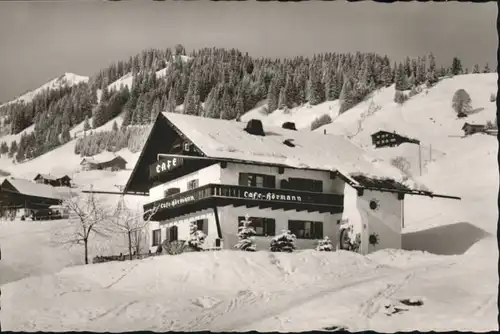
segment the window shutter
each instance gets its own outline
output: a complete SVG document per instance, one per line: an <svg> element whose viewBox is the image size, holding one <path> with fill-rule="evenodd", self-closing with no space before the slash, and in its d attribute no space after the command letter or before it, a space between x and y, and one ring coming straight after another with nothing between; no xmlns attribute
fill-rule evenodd
<svg viewBox="0 0 500 334"><path fill-rule="evenodd" d="M239 185L242 186L248 186L248 174L244 173L239 173Z"/></svg>
<svg viewBox="0 0 500 334"><path fill-rule="evenodd" d="M264 229L265 227L265 234L268 236L275 236L275 220L273 219L266 219L264 223L265 224Z"/></svg>
<svg viewBox="0 0 500 334"><path fill-rule="evenodd" d="M314 237L320 239L324 238L323 237L323 222L316 222L313 224L314 232Z"/></svg>
<svg viewBox="0 0 500 334"><path fill-rule="evenodd" d="M264 176L264 187L271 188L276 188L276 180L275 176L271 175L268 175Z"/></svg>
<svg viewBox="0 0 500 334"><path fill-rule="evenodd" d="M203 219L203 231L205 235L208 235L208 230L209 220L207 219Z"/></svg>

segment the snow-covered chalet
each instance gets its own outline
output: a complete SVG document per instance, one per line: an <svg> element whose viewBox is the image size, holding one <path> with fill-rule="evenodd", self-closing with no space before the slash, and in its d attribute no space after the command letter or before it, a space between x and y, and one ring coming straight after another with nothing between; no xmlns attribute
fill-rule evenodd
<svg viewBox="0 0 500 334"><path fill-rule="evenodd" d="M230 249L237 243L238 226L247 213L257 234L256 239L257 249L268 249L271 237L287 229L297 236L296 246L300 249L316 247L317 240L327 236L340 248L344 245L341 230L350 230L351 236L358 235L359 252L366 253L385 248L401 248L401 235L405 194L435 197L448 197L414 189L402 181L406 179L399 169L371 157L361 148L349 140L341 136L282 128L263 128L261 121L252 120L247 123L207 118L175 113L160 113L154 124L136 165L124 189L124 193L149 196L144 208L145 219L149 219L150 237L150 249L153 253L163 241L188 240L191 222L195 222L207 235L204 247Z"/></svg>

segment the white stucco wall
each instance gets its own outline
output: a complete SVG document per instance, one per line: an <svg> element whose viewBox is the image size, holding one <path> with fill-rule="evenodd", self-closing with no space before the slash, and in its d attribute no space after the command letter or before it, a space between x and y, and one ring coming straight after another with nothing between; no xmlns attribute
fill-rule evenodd
<svg viewBox="0 0 500 334"><path fill-rule="evenodd" d="M361 232L361 243L360 252L364 254L370 253L377 250L391 248L397 249L401 248L402 239L401 235L402 227L402 223L401 206L403 201L398 199L398 195L393 193L373 191L365 189L361 197L357 195L357 190L346 184L344 195L344 211L342 215L342 220L353 226L354 235ZM369 245L369 236L374 233L378 235L379 241L378 245ZM378 206L376 210L370 209L370 201L377 200Z"/></svg>
<svg viewBox="0 0 500 334"><path fill-rule="evenodd" d="M275 175L276 179L276 188L279 188L281 179L295 178L308 178L323 181L323 192L341 194L343 191L344 183L340 178L330 179L330 173L328 172L296 169L285 168L283 174L278 174L278 167L273 167L261 166L242 164L228 163L226 168L221 170L221 183L228 184L237 185L239 180L239 173L251 173Z"/></svg>
<svg viewBox="0 0 500 334"><path fill-rule="evenodd" d="M218 209L222 233L224 244L224 248L232 250L238 239L238 218L247 214L252 217L259 217L275 219L275 234L277 235L281 233L283 229L288 229L288 220L320 221L323 222L323 236L328 236L334 244L338 228L337 221L341 218L341 214L335 214L312 212L304 212L277 210L240 207L226 206ZM310 249L317 247L317 240L305 239L297 239L296 243L297 249ZM255 237L257 250L268 250L272 236L268 237L261 237Z"/></svg>
<svg viewBox="0 0 500 334"><path fill-rule="evenodd" d="M215 241L218 237L217 227L214 212L212 209L209 209L185 215L176 218L159 222L150 222L149 227L149 247L152 252L156 251L157 246L152 246L152 231L159 228L161 229L161 241L163 242L167 237L167 228L174 226L177 226L178 230L178 240L188 240L190 236L190 223L200 219L207 219L208 227L208 233L204 244L204 248L210 248L215 247Z"/></svg>
<svg viewBox="0 0 500 334"><path fill-rule="evenodd" d="M176 179L157 186L150 189L149 201L151 202L163 198L165 190L169 188L180 188L181 192L187 191L188 182L198 178L199 186L201 186L212 183L221 183L221 168L219 164L215 164L210 166L209 166L192 173L183 176Z"/></svg>

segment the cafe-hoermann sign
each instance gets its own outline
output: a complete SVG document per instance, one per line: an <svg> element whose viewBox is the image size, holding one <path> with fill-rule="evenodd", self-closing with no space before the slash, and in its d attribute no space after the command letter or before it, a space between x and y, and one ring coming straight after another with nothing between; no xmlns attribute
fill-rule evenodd
<svg viewBox="0 0 500 334"><path fill-rule="evenodd" d="M301 202L302 200L301 196L293 195L278 194L271 192L265 192L265 193L254 191L253 192L249 191L244 191L243 193L243 197L246 198L258 200L266 200L271 201L275 200L280 201L294 201Z"/></svg>

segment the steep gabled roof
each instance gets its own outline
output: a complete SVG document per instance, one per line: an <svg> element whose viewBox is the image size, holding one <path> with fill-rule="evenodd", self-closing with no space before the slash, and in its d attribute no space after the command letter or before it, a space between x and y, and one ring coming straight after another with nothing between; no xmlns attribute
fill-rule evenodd
<svg viewBox="0 0 500 334"><path fill-rule="evenodd" d="M58 178L57 177L49 174L39 174L33 179L37 180L35 179L42 178L47 180L56 181Z"/></svg>
<svg viewBox="0 0 500 334"><path fill-rule="evenodd" d="M311 169L329 171L336 171L346 176L362 174L372 178L381 179L391 179L397 182L405 182L405 176L400 170L393 166L369 155L363 149L344 137L340 136L309 131L296 131L280 128L264 128L266 136L255 136L244 131L246 123L227 120L214 119L181 114L164 112L163 116L176 128L194 143L207 157L251 162L275 164L293 168ZM283 141L289 139L293 140L294 147L286 146Z"/></svg>
<svg viewBox="0 0 500 334"><path fill-rule="evenodd" d="M25 195L44 198L51 199L57 199L62 200L70 196L69 190L62 189L53 187L49 185L41 184L36 183L25 179L9 178L4 180L2 184L2 188L10 186L15 189L20 193Z"/></svg>

